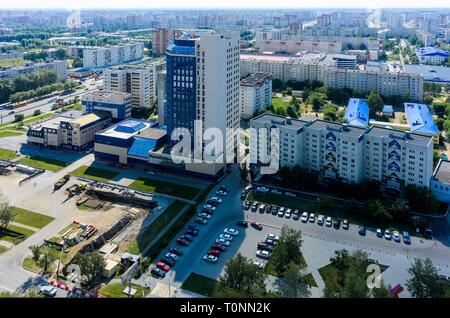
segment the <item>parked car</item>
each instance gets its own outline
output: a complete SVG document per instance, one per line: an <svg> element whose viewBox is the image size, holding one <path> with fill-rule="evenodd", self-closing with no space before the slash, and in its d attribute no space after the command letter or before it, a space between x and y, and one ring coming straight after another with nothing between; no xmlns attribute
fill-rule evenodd
<svg viewBox="0 0 450 318"><path fill-rule="evenodd" d="M327 227L331 227L332 225L332 219L331 217L327 217L325 223L325 224Z"/></svg>
<svg viewBox="0 0 450 318"><path fill-rule="evenodd" d="M210 215L213 215L214 211L210 209L204 208L203 208L201 212L204 213L206 213Z"/></svg>
<svg viewBox="0 0 450 318"><path fill-rule="evenodd" d="M172 259L170 259L166 257L163 257L160 261L170 266L171 267L172 267L177 263Z"/></svg>
<svg viewBox="0 0 450 318"><path fill-rule="evenodd" d="M273 246L268 244L264 242L259 242L257 245L257 249L260 250L265 250L271 252L272 252L274 248Z"/></svg>
<svg viewBox="0 0 450 318"><path fill-rule="evenodd" d="M376 232L376 236L381 238L383 235L382 230L379 228L377 228Z"/></svg>
<svg viewBox="0 0 450 318"><path fill-rule="evenodd" d="M206 203L208 204L206 204L202 207L205 209L209 209L215 211L216 209L217 208L213 205Z"/></svg>
<svg viewBox="0 0 450 318"><path fill-rule="evenodd" d="M208 201L219 203L221 203L224 201L220 198L216 197L211 197Z"/></svg>
<svg viewBox="0 0 450 318"><path fill-rule="evenodd" d="M223 238L217 238L216 241L216 243L226 246L229 246L230 245L230 241L227 240Z"/></svg>
<svg viewBox="0 0 450 318"><path fill-rule="evenodd" d="M185 231L184 234L185 234L193 236L198 236L199 231L197 230L191 229L189 229Z"/></svg>
<svg viewBox="0 0 450 318"><path fill-rule="evenodd" d="M221 251L220 250L211 248L212 249L209 249L207 254L212 255L217 257L220 256Z"/></svg>
<svg viewBox="0 0 450 318"><path fill-rule="evenodd" d="M277 215L278 213L278 207L274 207L276 206L272 207L271 212L272 215Z"/></svg>
<svg viewBox="0 0 450 318"><path fill-rule="evenodd" d="M263 226L259 223L254 221L254 222L251 223L251 226L256 229L258 230L262 230L263 228Z"/></svg>
<svg viewBox="0 0 450 318"><path fill-rule="evenodd" d="M263 250L257 250L256 255L256 256L261 258L266 259L270 258L271 254L269 251Z"/></svg>
<svg viewBox="0 0 450 318"><path fill-rule="evenodd" d="M220 189L216 191L217 196L218 195L225 196L227 195L227 192L223 190Z"/></svg>
<svg viewBox="0 0 450 318"><path fill-rule="evenodd" d="M324 217L323 215L319 215L317 219L317 224L319 225L323 225L324 223Z"/></svg>
<svg viewBox="0 0 450 318"><path fill-rule="evenodd" d="M221 251L222 252L226 250L226 247L225 246L220 244L214 243L211 247L212 249L216 249Z"/></svg>
<svg viewBox="0 0 450 318"><path fill-rule="evenodd" d="M194 237L192 235L186 234L184 234L180 236L180 238L185 239L191 242L192 240L193 242Z"/></svg>
<svg viewBox="0 0 450 318"><path fill-rule="evenodd" d="M261 204L259 207L259 213L264 213L265 211L265 206L266 208L265 204Z"/></svg>
<svg viewBox="0 0 450 318"><path fill-rule="evenodd" d="M220 204L219 202L215 201L207 200L205 206L205 208L210 208L215 210L217 206L221 205Z"/></svg>
<svg viewBox="0 0 450 318"><path fill-rule="evenodd" d="M224 187L223 185L219 187L219 190L227 193L229 192L229 188L225 186Z"/></svg>
<svg viewBox="0 0 450 318"><path fill-rule="evenodd" d="M285 213L285 210L282 206L280 209L279 207L278 213L278 217L283 217Z"/></svg>
<svg viewBox="0 0 450 318"><path fill-rule="evenodd" d="M254 202L251 206L251 210L252 212L256 212L258 208L258 204L259 206L258 202Z"/></svg>
<svg viewBox="0 0 450 318"><path fill-rule="evenodd" d="M271 189L271 193L277 194L279 195L283 194L281 193L283 192L277 189Z"/></svg>
<svg viewBox="0 0 450 318"><path fill-rule="evenodd" d="M205 212L202 212L198 214L198 217L205 218L205 219L209 219L211 216L211 215Z"/></svg>
<svg viewBox="0 0 450 318"><path fill-rule="evenodd" d="M249 201L245 201L243 206L244 208L244 210L249 210L249 209L251 205Z"/></svg>
<svg viewBox="0 0 450 318"><path fill-rule="evenodd" d="M384 233L384 238L388 240L391 240L392 236L391 238L391 234L389 230L390 229L386 229Z"/></svg>
<svg viewBox="0 0 450 318"><path fill-rule="evenodd" d="M164 262L160 261L158 263L157 261L156 267L166 272L168 272L170 270L170 266Z"/></svg>
<svg viewBox="0 0 450 318"><path fill-rule="evenodd" d="M248 222L246 221L240 220L242 221L237 221L236 225L237 224L239 226L247 228L248 226Z"/></svg>
<svg viewBox="0 0 450 318"><path fill-rule="evenodd" d="M393 233L393 237L394 241L399 242L401 241L400 235L398 231L394 231Z"/></svg>
<svg viewBox="0 0 450 318"><path fill-rule="evenodd" d="M248 191L252 190L252 187L253 186L249 185L245 187L244 190L246 192L250 192Z"/></svg>
<svg viewBox="0 0 450 318"><path fill-rule="evenodd" d="M300 214L299 213L295 213L294 211L292 218L293 220L298 221L300 217Z"/></svg>
<svg viewBox="0 0 450 318"><path fill-rule="evenodd" d="M271 205L267 205L265 208L265 212L266 214L270 214L272 209Z"/></svg>
<svg viewBox="0 0 450 318"><path fill-rule="evenodd" d="M297 197L296 196L294 193L286 191L285 194L287 196Z"/></svg>
<svg viewBox="0 0 450 318"><path fill-rule="evenodd" d="M191 230L197 230L198 232L199 228L200 227L198 227L193 224L188 224L186 227L186 229Z"/></svg>
<svg viewBox="0 0 450 318"><path fill-rule="evenodd" d="M411 241L410 236L408 232L404 231L403 234L403 242L406 244L411 244Z"/></svg>
<svg viewBox="0 0 450 318"><path fill-rule="evenodd" d="M179 244L184 246L188 246L190 243L191 242L185 239L179 238L175 241Z"/></svg>
<svg viewBox="0 0 450 318"><path fill-rule="evenodd" d="M309 215L308 212L307 213L306 211L302 213L300 220L304 223L308 222Z"/></svg>
<svg viewBox="0 0 450 318"><path fill-rule="evenodd" d="M152 276L159 278L164 278L166 275L165 271L161 270L163 269L157 268L153 268L151 271Z"/></svg>
<svg viewBox="0 0 450 318"><path fill-rule="evenodd" d="M43 294L48 297L55 297L57 293L57 289L54 287L50 285L48 285L40 287L39 291L42 295Z"/></svg>
<svg viewBox="0 0 450 318"><path fill-rule="evenodd" d="M232 228L225 228L224 231L224 233L235 236L237 236L239 233L236 229Z"/></svg>
<svg viewBox="0 0 450 318"><path fill-rule="evenodd" d="M270 232L267 236L268 239L271 239L275 241L276 243L279 239L279 236L275 234L271 233Z"/></svg>
<svg viewBox="0 0 450 318"><path fill-rule="evenodd" d="M263 242L272 246L275 246L277 242L274 240L269 238L265 238L267 239Z"/></svg>
<svg viewBox="0 0 450 318"><path fill-rule="evenodd" d="M290 219L292 214L291 213L291 209L287 209L286 213L285 214L285 218L289 219L289 217Z"/></svg>
<svg viewBox="0 0 450 318"><path fill-rule="evenodd" d="M313 213L312 212L309 216L309 221L310 223L314 223L315 221L315 214Z"/></svg>
<svg viewBox="0 0 450 318"><path fill-rule="evenodd" d="M213 255L212 255L207 254L203 256L203 260L208 261L206 262L216 263L218 261L218 257Z"/></svg>
<svg viewBox="0 0 450 318"><path fill-rule="evenodd" d="M349 223L347 219L344 219L342 223L342 228L346 230L350 229L349 228Z"/></svg>
<svg viewBox="0 0 450 318"><path fill-rule="evenodd" d="M358 233L363 236L366 234L366 229L364 225L359 225L358 229Z"/></svg>
<svg viewBox="0 0 450 318"><path fill-rule="evenodd" d="M179 259L179 256L173 253L169 253L171 252L167 253L166 252L165 258L174 260L176 263Z"/></svg>
<svg viewBox="0 0 450 318"><path fill-rule="evenodd" d="M232 236L228 234L220 234L219 237L220 239L224 239L228 241L232 241L233 240L233 236Z"/></svg>
<svg viewBox="0 0 450 318"><path fill-rule="evenodd" d="M339 229L341 224L340 220L339 219L335 219L333 223L333 227L336 229Z"/></svg>
<svg viewBox="0 0 450 318"><path fill-rule="evenodd" d="M197 217L195 220L195 223L202 224L204 225L207 224L208 220L205 218L201 217Z"/></svg>
<svg viewBox="0 0 450 318"><path fill-rule="evenodd" d="M260 186L259 187L258 186L256 190L257 192L261 192L265 193L269 191L270 190L266 187Z"/></svg>
<svg viewBox="0 0 450 318"><path fill-rule="evenodd" d="M170 249L169 252L174 254L178 256L182 256L183 254L183 252L179 249L175 247L174 247Z"/></svg>
<svg viewBox="0 0 450 318"><path fill-rule="evenodd" d="M264 268L264 266L261 262L257 261L253 261L253 263L251 263L259 268L262 268L260 269Z"/></svg>
<svg viewBox="0 0 450 318"><path fill-rule="evenodd" d="M239 198L244 199L245 199L245 198L247 194L247 193L244 189L241 193L241 197Z"/></svg>

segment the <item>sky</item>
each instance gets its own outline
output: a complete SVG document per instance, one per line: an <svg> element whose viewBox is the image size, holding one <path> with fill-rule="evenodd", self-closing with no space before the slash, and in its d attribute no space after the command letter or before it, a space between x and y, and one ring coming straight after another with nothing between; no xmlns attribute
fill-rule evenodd
<svg viewBox="0 0 450 318"><path fill-rule="evenodd" d="M313 1L291 0L229 0L222 2L207 0L146 0L74 0L70 1L52 0L17 0L11 1L1 0L2 3L0 9L26 9L63 8L67 9L84 8L185 8L188 6L191 8L214 8L218 7L251 8L276 8L290 8L294 7L305 8L390 8L423 8L425 4L427 8L437 8L450 7L450 1L446 0L428 0L425 2L421 1L403 0L327 0Z"/></svg>

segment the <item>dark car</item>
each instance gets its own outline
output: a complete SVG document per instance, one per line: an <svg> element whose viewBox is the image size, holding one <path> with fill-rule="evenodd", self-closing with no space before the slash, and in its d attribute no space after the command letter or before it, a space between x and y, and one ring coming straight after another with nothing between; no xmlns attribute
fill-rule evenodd
<svg viewBox="0 0 450 318"><path fill-rule="evenodd" d="M273 246L268 244L264 242L260 242L257 244L257 248L260 250L265 250L271 252L273 251Z"/></svg>
<svg viewBox="0 0 450 318"><path fill-rule="evenodd" d="M183 254L183 252L179 249L175 247L174 247L170 249L169 252L174 254L178 256L184 255Z"/></svg>
<svg viewBox="0 0 450 318"><path fill-rule="evenodd" d="M271 209L272 209L271 205L267 205L265 208L265 213L269 214L270 212L271 214Z"/></svg>
<svg viewBox="0 0 450 318"><path fill-rule="evenodd" d="M247 194L247 193L244 189L241 194L241 199L245 199L245 198Z"/></svg>
<svg viewBox="0 0 450 318"><path fill-rule="evenodd" d="M166 274L162 269L158 268L155 268L151 270L152 277L153 276L159 278L163 278L167 275Z"/></svg>
<svg viewBox="0 0 450 318"><path fill-rule="evenodd" d="M182 239L184 239L190 241L190 242L193 241L193 236L188 234L183 234L183 235L179 237Z"/></svg>
<svg viewBox="0 0 450 318"><path fill-rule="evenodd" d="M211 205L215 207L217 207L220 203L218 201L209 199L206 201L206 203Z"/></svg>
<svg viewBox="0 0 450 318"><path fill-rule="evenodd" d="M242 221L237 221L237 223L235 223L239 226L248 228L246 227L248 227L248 222L246 221L240 220Z"/></svg>
<svg viewBox="0 0 450 318"><path fill-rule="evenodd" d="M221 251L218 249L210 248L212 249L209 249L207 254L212 255L217 257L220 256Z"/></svg>
<svg viewBox="0 0 450 318"><path fill-rule="evenodd" d="M343 220L342 228L346 230L349 229L349 224L348 220L344 219L346 220Z"/></svg>
<svg viewBox="0 0 450 318"><path fill-rule="evenodd" d="M211 209L207 208L203 208L201 212L202 213L206 213L210 215L213 215L214 211Z"/></svg>
<svg viewBox="0 0 450 318"><path fill-rule="evenodd" d="M211 247L212 249L216 249L222 251L222 252L226 250L226 247L220 244L216 243L214 243Z"/></svg>
<svg viewBox="0 0 450 318"><path fill-rule="evenodd" d="M272 239L268 238L267 237L264 243L268 244L272 246L275 246L276 245L276 241Z"/></svg>
<svg viewBox="0 0 450 318"><path fill-rule="evenodd" d="M256 212L258 208L258 203L254 202L251 206L251 210L252 212Z"/></svg>
<svg viewBox="0 0 450 318"><path fill-rule="evenodd" d="M164 257L159 261L162 262L170 266L171 267L173 267L176 263L177 262L173 259L167 258L168 257Z"/></svg>
<svg viewBox="0 0 450 318"><path fill-rule="evenodd" d="M292 215L292 219L296 221L299 220L300 216L300 214L298 210L295 210Z"/></svg>
<svg viewBox="0 0 450 318"><path fill-rule="evenodd" d="M251 205L249 201L245 201L243 206L244 208L244 210L248 210L249 209Z"/></svg>
<svg viewBox="0 0 450 318"><path fill-rule="evenodd" d="M179 238L175 241L179 244L184 246L188 246L190 243L191 242L183 238Z"/></svg>
<svg viewBox="0 0 450 318"><path fill-rule="evenodd" d="M364 225L359 225L358 229L358 233L361 235L365 235L366 233L366 229Z"/></svg>
<svg viewBox="0 0 450 318"><path fill-rule="evenodd" d="M184 234L194 236L198 236L199 231L197 230L191 229L189 229L185 231Z"/></svg>
<svg viewBox="0 0 450 318"><path fill-rule="evenodd" d="M272 206L271 214L273 215L277 215L278 213L278 208L274 206L273 208Z"/></svg>
<svg viewBox="0 0 450 318"><path fill-rule="evenodd" d="M258 230L262 230L263 228L263 227L260 223L256 222L252 222L251 225L252 227Z"/></svg>
<svg viewBox="0 0 450 318"><path fill-rule="evenodd" d="M337 219L336 218L333 222L333 226L335 229L339 229L341 224L341 221Z"/></svg>
<svg viewBox="0 0 450 318"><path fill-rule="evenodd" d="M199 228L193 224L188 224L186 227L186 229L191 230L191 229L194 230L199 230Z"/></svg>
<svg viewBox="0 0 450 318"><path fill-rule="evenodd" d="M223 191L227 193L229 192L229 188L225 186L220 186L219 189L221 191Z"/></svg>
<svg viewBox="0 0 450 318"><path fill-rule="evenodd" d="M207 224L208 220L207 222L207 219L200 217L198 217L195 219L195 223L202 224L204 225Z"/></svg>

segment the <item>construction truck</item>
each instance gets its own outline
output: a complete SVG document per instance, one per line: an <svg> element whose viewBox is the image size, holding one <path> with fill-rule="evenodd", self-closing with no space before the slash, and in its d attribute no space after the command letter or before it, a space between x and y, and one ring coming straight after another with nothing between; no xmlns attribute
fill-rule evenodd
<svg viewBox="0 0 450 318"><path fill-rule="evenodd" d="M85 183L81 183L79 184L75 184L71 186L66 189L69 196L71 197L77 194L79 194L86 189L87 184Z"/></svg>
<svg viewBox="0 0 450 318"><path fill-rule="evenodd" d="M54 184L54 190L58 190L59 189L65 184L69 181L70 177L70 174L66 173L68 174L66 174L59 180Z"/></svg>

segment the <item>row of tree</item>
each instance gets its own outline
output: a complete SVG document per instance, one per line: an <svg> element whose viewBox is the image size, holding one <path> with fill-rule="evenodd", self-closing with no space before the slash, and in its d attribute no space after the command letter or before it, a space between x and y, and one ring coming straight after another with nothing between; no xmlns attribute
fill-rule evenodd
<svg viewBox="0 0 450 318"><path fill-rule="evenodd" d="M36 88L31 90L20 92L15 93L10 96L10 100L13 102L16 102L30 99L36 97L38 97L49 94L56 91L68 90L76 88L79 84L73 81L67 81L63 83L60 82L47 85Z"/></svg>

